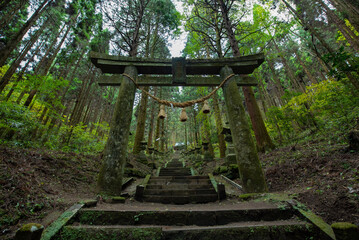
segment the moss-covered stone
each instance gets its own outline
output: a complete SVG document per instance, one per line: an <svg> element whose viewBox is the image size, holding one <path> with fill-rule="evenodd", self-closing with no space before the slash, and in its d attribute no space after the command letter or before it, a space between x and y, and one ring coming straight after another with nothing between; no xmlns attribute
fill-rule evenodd
<svg viewBox="0 0 359 240"><path fill-rule="evenodd" d="M44 226L40 224L34 223L29 223L24 225L19 229L17 231L14 240L40 240L42 232L43 232L44 228Z"/></svg>
<svg viewBox="0 0 359 240"><path fill-rule="evenodd" d="M146 173L144 173L137 169L131 168L125 168L124 174L127 176L132 177L138 177L142 178L146 176Z"/></svg>
<svg viewBox="0 0 359 240"><path fill-rule="evenodd" d="M308 210L306 206L302 204L298 204L295 206L293 206L295 209L299 211L299 213L312 223L319 229L328 236L333 239L335 239L335 235L332 228L321 218L309 210Z"/></svg>
<svg viewBox="0 0 359 240"><path fill-rule="evenodd" d="M97 204L97 200L93 199L87 199L79 202L85 205L83 206L88 208L92 207L95 207Z"/></svg>
<svg viewBox="0 0 359 240"><path fill-rule="evenodd" d="M113 204L114 203L125 203L125 199L126 200L124 197L118 196L114 196L116 197L112 197Z"/></svg>
<svg viewBox="0 0 359 240"><path fill-rule="evenodd" d="M236 164L231 164L228 166L218 166L213 172L214 175L223 175L232 180L238 178L239 178L239 174L238 165Z"/></svg>
<svg viewBox="0 0 359 240"><path fill-rule="evenodd" d="M337 240L346 240L359 239L359 227L354 224L346 222L335 222L337 223L333 223L331 226L335 234Z"/></svg>
<svg viewBox="0 0 359 240"><path fill-rule="evenodd" d="M247 121L245 111L242 102L243 101L234 78L230 78L223 86L223 93L226 105L227 112L234 145L234 149L237 157L238 164L241 181L245 192L250 193L255 193L266 192L268 191L263 170L261 165L253 138L251 134L249 125ZM225 78L234 73L233 70L227 66L221 69L221 77Z"/></svg>
<svg viewBox="0 0 359 240"><path fill-rule="evenodd" d="M261 196L261 194L253 193L249 193L245 194L242 194L237 197L242 201L246 201L252 199L254 199L260 196Z"/></svg>
<svg viewBox="0 0 359 240"><path fill-rule="evenodd" d="M103 199L104 202L107 203L125 203L126 198L121 196L104 196Z"/></svg>
<svg viewBox="0 0 359 240"><path fill-rule="evenodd" d="M61 234L61 239L72 240L84 240L82 239L91 240L115 240L119 239L134 240L158 240L162 239L162 231L160 227L146 228L105 228L101 229L97 228L86 228L86 229L78 227L65 227Z"/></svg>
<svg viewBox="0 0 359 240"><path fill-rule="evenodd" d="M107 143L104 150L103 161L98 180L98 185L100 192L112 195L119 195L121 192L124 170L126 162L128 151L127 151L133 107L136 89L135 85L129 78L124 78L121 84L111 123L110 131ZM137 78L137 69L133 66L127 66L124 71L127 74L133 77Z"/></svg>
<svg viewBox="0 0 359 240"><path fill-rule="evenodd" d="M71 222L71 220L78 212L83 206L82 202L81 204L76 204L74 205L63 213L60 217L49 226L45 229L42 235L41 240L50 240L57 239L60 231L68 222Z"/></svg>

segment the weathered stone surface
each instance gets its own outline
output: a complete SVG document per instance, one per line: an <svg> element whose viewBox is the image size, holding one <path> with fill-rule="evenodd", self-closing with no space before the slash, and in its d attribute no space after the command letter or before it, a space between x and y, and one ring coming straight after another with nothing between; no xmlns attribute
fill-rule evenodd
<svg viewBox="0 0 359 240"><path fill-rule="evenodd" d="M136 88L133 82L126 77L122 82L119 92L112 120L108 141L105 148L102 168L101 168L98 181L99 190L104 193L111 195L119 195L121 192L122 181L127 157L127 152L129 133ZM137 71L135 67L131 66L127 66L125 69L125 73L135 78L137 75Z"/></svg>
<svg viewBox="0 0 359 240"><path fill-rule="evenodd" d="M142 201L143 199L144 191L145 187L141 185L140 185L136 186L135 200L136 199L138 201Z"/></svg>
<svg viewBox="0 0 359 240"><path fill-rule="evenodd" d="M103 73L123 73L126 66L135 66L138 70L138 74L172 74L173 65L171 59L159 59L137 58L133 57L113 56L94 52L90 52L90 56L91 60L95 66L101 69ZM217 75L225 64L231 67L236 74L250 74L264 62L264 55L261 53L252 55L231 58L213 59L186 59L185 72L189 75Z"/></svg>
<svg viewBox="0 0 359 240"><path fill-rule="evenodd" d="M140 86L213 86L217 86L224 80L217 76L207 76L209 77L201 76L186 76L186 83L179 83L175 81L172 76L154 76L145 75L137 77L137 84ZM97 81L100 86L120 86L122 81L125 77L121 74L115 74L111 75L102 75ZM241 75L234 77L238 86L257 86L258 84L257 80L251 76L245 75Z"/></svg>
<svg viewBox="0 0 359 240"><path fill-rule="evenodd" d="M145 240L162 240L162 231L160 227L154 227L138 228L140 227L132 228L107 228L101 229L94 227L90 227L92 226L86 228L73 226L66 226L62 234L62 239L73 240L77 240L81 239L85 240L100 240L115 239L138 240L138 239Z"/></svg>
<svg viewBox="0 0 359 240"><path fill-rule="evenodd" d="M116 203L125 203L126 199L125 197L117 196L111 196L113 197L109 197L105 199L104 198L104 202L113 204Z"/></svg>
<svg viewBox="0 0 359 240"><path fill-rule="evenodd" d="M338 223L333 223L331 226L335 234L337 240L350 240L359 239L359 227L351 223L345 222L336 222Z"/></svg>
<svg viewBox="0 0 359 240"><path fill-rule="evenodd" d="M223 200L226 199L225 185L221 183L220 182L217 186L218 194L218 198L219 200Z"/></svg>
<svg viewBox="0 0 359 240"><path fill-rule="evenodd" d="M44 226L40 224L34 223L29 223L24 225L19 229L17 231L14 240L40 240L43 230L44 230Z"/></svg>
<svg viewBox="0 0 359 240"><path fill-rule="evenodd" d="M223 87L223 91L226 104L227 112L234 145L234 149L237 156L238 165L241 179L245 192L267 192L267 187L264 175L258 156L254 142L250 132L249 125L247 121L241 97L237 85L233 79L229 79ZM226 66L222 68L221 73L222 79L233 73L232 69Z"/></svg>
<svg viewBox="0 0 359 240"><path fill-rule="evenodd" d="M88 200L81 201L84 205L84 207L89 207L87 208L91 207L95 207L97 204L97 200L91 199L86 199Z"/></svg>
<svg viewBox="0 0 359 240"><path fill-rule="evenodd" d="M55 221L49 226L45 229L42 235L41 240L48 240L57 239L59 233L62 228L72 219L83 206L85 204L79 203L81 204L76 204L71 207L67 210Z"/></svg>

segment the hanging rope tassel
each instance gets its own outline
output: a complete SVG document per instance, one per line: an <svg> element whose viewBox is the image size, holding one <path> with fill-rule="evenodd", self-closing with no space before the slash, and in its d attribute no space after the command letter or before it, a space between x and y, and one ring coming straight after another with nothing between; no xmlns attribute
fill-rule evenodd
<svg viewBox="0 0 359 240"><path fill-rule="evenodd" d="M205 100L202 108L202 112L205 114L206 114L210 113L210 109L208 103L208 102L209 101Z"/></svg>
<svg viewBox="0 0 359 240"><path fill-rule="evenodd" d="M162 119L166 118L165 107L164 105L160 105L160 110L158 116L158 118Z"/></svg>
<svg viewBox="0 0 359 240"><path fill-rule="evenodd" d="M185 108L182 108L182 110L180 116L180 121L182 122L186 122L188 118L186 112Z"/></svg>

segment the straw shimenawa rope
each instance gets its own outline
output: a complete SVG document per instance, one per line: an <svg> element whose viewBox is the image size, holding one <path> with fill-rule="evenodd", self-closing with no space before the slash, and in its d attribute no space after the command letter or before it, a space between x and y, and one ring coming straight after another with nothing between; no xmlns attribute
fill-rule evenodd
<svg viewBox="0 0 359 240"><path fill-rule="evenodd" d="M131 80L136 86L139 89L144 93L155 100L161 104L172 107L177 107L182 108L191 106L197 103L200 103L208 99L213 96L216 91L223 86L226 82L227 81L234 76L236 75L233 73L226 77L220 84L220 85L211 92L208 95L201 98L184 102L180 103L161 99L151 94L147 91L139 87L139 86L135 80L129 75L125 73L121 74L124 76L125 76Z"/></svg>

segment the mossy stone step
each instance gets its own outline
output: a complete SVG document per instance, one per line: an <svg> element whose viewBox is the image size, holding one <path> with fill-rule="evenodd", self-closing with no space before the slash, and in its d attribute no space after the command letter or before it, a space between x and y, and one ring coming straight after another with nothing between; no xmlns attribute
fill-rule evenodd
<svg viewBox="0 0 359 240"><path fill-rule="evenodd" d="M151 180L159 179L163 180L180 179L207 179L210 177L206 176L153 176L152 175Z"/></svg>
<svg viewBox="0 0 359 240"><path fill-rule="evenodd" d="M189 179L181 178L179 179L173 179L169 180L163 179L151 179L149 180L149 184L168 184L175 183L192 184L211 184L211 182L209 178L205 179Z"/></svg>
<svg viewBox="0 0 359 240"><path fill-rule="evenodd" d="M169 196L163 195L165 196L155 195L144 195L143 200L143 201L150 202L154 202L166 204L172 203L174 204L178 204L199 203L204 203L213 202L218 200L218 195L216 194L203 194L199 195L185 196L177 195Z"/></svg>
<svg viewBox="0 0 359 240"><path fill-rule="evenodd" d="M176 183L172 183L167 185L161 184L150 184L146 185L146 189L207 189L205 188L212 189L213 187L214 186L207 184L190 184Z"/></svg>
<svg viewBox="0 0 359 240"><path fill-rule="evenodd" d="M165 196L163 195L169 196L174 195L189 196L201 194L217 194L214 188L212 187L213 188L201 189L146 189L144 193L146 195L160 195Z"/></svg>
<svg viewBox="0 0 359 240"><path fill-rule="evenodd" d="M171 226L139 225L122 226L118 225L102 226L85 225L75 226L65 226L61 234L62 239L71 240L83 239L92 240L115 239L126 239L130 240L141 239L154 239L159 240L163 239L170 240L184 239L191 240L213 239L240 240L278 240L282 239L290 240L315 239L320 239L311 224L292 220L293 221L259 222L233 223L228 225L220 226L179 226L175 227Z"/></svg>
<svg viewBox="0 0 359 240"><path fill-rule="evenodd" d="M234 222L263 221L270 221L287 220L293 218L293 211L290 209L282 209L275 206L269 207L259 209L255 208L234 209L220 210L201 210L197 211L175 210L170 211L162 210L147 211L127 210L120 211L89 209L81 209L72 221L80 224L91 225L133 225L137 224L142 225L148 224L153 225L182 226L187 225L208 226L225 225Z"/></svg>

